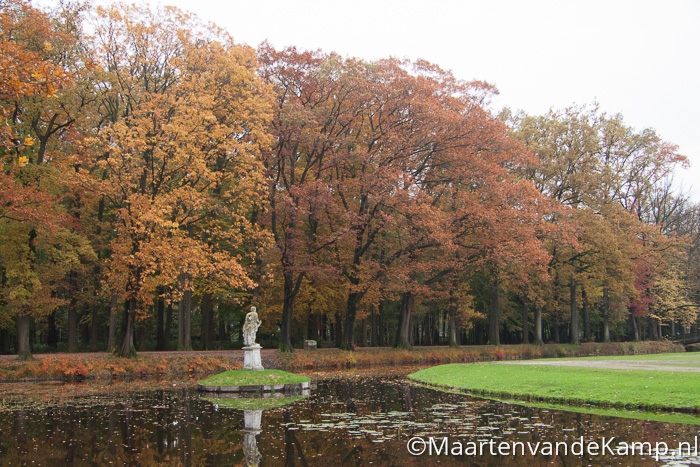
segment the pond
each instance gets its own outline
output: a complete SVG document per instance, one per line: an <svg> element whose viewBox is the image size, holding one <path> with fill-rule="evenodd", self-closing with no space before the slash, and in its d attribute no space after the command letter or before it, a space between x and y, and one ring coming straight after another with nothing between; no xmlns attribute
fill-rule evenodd
<svg viewBox="0 0 700 467"><path fill-rule="evenodd" d="M58 403L48 390L40 400L23 398L21 402L0 395L0 465L81 465L293 465L297 466L358 465L516 465L697 465L700 461L696 451L700 425L646 421L528 407L436 391L409 383L405 376L412 369L402 369L380 375L360 371L323 375L309 396L282 401L287 404L268 403L263 411L227 407L226 400L209 399L190 386L165 384L153 389L94 391ZM62 385L61 391L73 392L77 387ZM684 443L682 454L674 453L680 443Z"/></svg>

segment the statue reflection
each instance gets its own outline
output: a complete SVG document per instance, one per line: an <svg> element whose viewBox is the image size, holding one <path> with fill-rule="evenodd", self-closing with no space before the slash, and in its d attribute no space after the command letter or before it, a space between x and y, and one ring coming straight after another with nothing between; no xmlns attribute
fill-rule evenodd
<svg viewBox="0 0 700 467"><path fill-rule="evenodd" d="M263 410L244 410L244 434L243 449L246 460L246 465L249 467L259 467L262 456L258 449L256 436L261 432L261 422Z"/></svg>
<svg viewBox="0 0 700 467"><path fill-rule="evenodd" d="M261 424L264 410L286 406L304 398L310 395L310 389L303 389L298 392L292 393L277 393L273 395L269 393L255 395L236 393L222 393L205 398L219 409L226 408L242 410L244 415L243 442L243 449L247 467L256 467L261 465L262 457L257 444L257 435L262 432ZM294 440L299 451L301 451L298 441ZM307 465L302 452L303 465ZM284 416L288 417L286 411Z"/></svg>

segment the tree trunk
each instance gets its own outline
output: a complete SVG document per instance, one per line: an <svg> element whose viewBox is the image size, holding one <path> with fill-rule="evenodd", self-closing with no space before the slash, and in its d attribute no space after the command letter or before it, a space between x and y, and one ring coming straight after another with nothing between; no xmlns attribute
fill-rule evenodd
<svg viewBox="0 0 700 467"><path fill-rule="evenodd" d="M93 352L98 350L98 331L99 309L101 301L99 296L101 273L101 264L102 252L98 250L97 255L98 260L93 269L93 286L94 290L93 297L90 338L91 349ZM97 222L96 236L99 238L102 232L102 223L104 215L105 201L103 196L98 203ZM106 179L107 173L103 172L103 180Z"/></svg>
<svg viewBox="0 0 700 467"><path fill-rule="evenodd" d="M390 340L388 331L384 332L384 315L385 303L383 300L379 302L377 313L377 346L386 346L390 345Z"/></svg>
<svg viewBox="0 0 700 467"><path fill-rule="evenodd" d="M648 316L647 321L651 336L651 340L658 340L658 326L654 318Z"/></svg>
<svg viewBox="0 0 700 467"><path fill-rule="evenodd" d="M529 304L527 299L525 297L522 304L522 319L523 323L522 344L526 345L530 343L529 336Z"/></svg>
<svg viewBox="0 0 700 467"><path fill-rule="evenodd" d="M368 332L367 319L363 318L361 322L361 328L362 340L360 346L361 346L363 347L367 345L368 336Z"/></svg>
<svg viewBox="0 0 700 467"><path fill-rule="evenodd" d="M399 313L399 321L395 343L395 347L407 349L411 348L411 317L414 300L414 295L410 292L404 292L402 296L400 312Z"/></svg>
<svg viewBox="0 0 700 467"><path fill-rule="evenodd" d="M346 307L345 322L343 331L344 335L342 341L344 350L352 350L354 346L354 330L358 303L360 299L360 294L356 292L349 293Z"/></svg>
<svg viewBox="0 0 700 467"><path fill-rule="evenodd" d="M192 307L192 290L187 290L185 293L185 318L184 329L185 333L183 350L192 350L191 339L191 329Z"/></svg>
<svg viewBox="0 0 700 467"><path fill-rule="evenodd" d="M453 313L449 313L449 330L448 328L449 335L449 346L453 348L459 347L458 334L458 329L457 321Z"/></svg>
<svg viewBox="0 0 700 467"><path fill-rule="evenodd" d="M131 358L136 356L136 351L134 345L135 305L136 299L132 297L125 302L124 308L125 314L122 327L122 341L118 351L118 356L125 358Z"/></svg>
<svg viewBox="0 0 700 467"><path fill-rule="evenodd" d="M67 350L69 353L73 353L77 352L77 292L77 274L75 271L71 271L69 276L70 290L70 301L68 307L68 314L67 319L68 335Z"/></svg>
<svg viewBox="0 0 700 467"><path fill-rule="evenodd" d="M91 305L91 313L90 336L90 347L93 352L98 350L99 337L98 336L98 325L97 325L99 318L99 303L96 296L92 299L96 301Z"/></svg>
<svg viewBox="0 0 700 467"><path fill-rule="evenodd" d="M11 342L12 337L10 331L6 328L0 328L0 354L9 354L11 350Z"/></svg>
<svg viewBox="0 0 700 467"><path fill-rule="evenodd" d="M178 306L178 350L184 350L185 342L185 306L184 291L183 294L179 301ZM181 272L179 281L182 287L183 282L183 278L184 274Z"/></svg>
<svg viewBox="0 0 700 467"><path fill-rule="evenodd" d="M284 290L283 305L281 325L281 332L279 346L279 350L282 352L293 352L294 350L291 340L292 326L292 317L294 301L302 280L301 276L294 282L293 273L284 271ZM336 329L340 324L336 323Z"/></svg>
<svg viewBox="0 0 700 467"><path fill-rule="evenodd" d="M209 292L205 292L202 297L201 310L201 316L202 320L201 325L201 334L202 348L208 350L213 348L213 309L211 304L212 294Z"/></svg>
<svg viewBox="0 0 700 467"><path fill-rule="evenodd" d="M178 307L178 351L191 350L191 296L192 298L191 284L189 284L189 275L185 273L180 273L180 284L182 295Z"/></svg>
<svg viewBox="0 0 700 467"><path fill-rule="evenodd" d="M581 293L582 295L582 311L581 309L582 314L584 331L584 337L586 341L591 341L591 339L590 316L588 303L586 290L582 287Z"/></svg>
<svg viewBox="0 0 700 467"><path fill-rule="evenodd" d="M495 278L494 278L490 285L489 291L488 322L488 327L489 345L500 345L500 321L499 298L499 286Z"/></svg>
<svg viewBox="0 0 700 467"><path fill-rule="evenodd" d="M170 302L167 307L166 313L166 317L164 331L164 343L163 350L169 350L169 345L170 341L172 324L173 316L173 306Z"/></svg>
<svg viewBox="0 0 700 467"><path fill-rule="evenodd" d="M609 311L609 294L608 289L606 286L603 290L603 319L604 317L603 326L603 340L606 344L611 342L610 332Z"/></svg>
<svg viewBox="0 0 700 467"><path fill-rule="evenodd" d="M559 315L558 311L555 310L554 315L554 324L552 328L552 332L554 341L557 343L561 343L560 334L560 324Z"/></svg>
<svg viewBox="0 0 700 467"><path fill-rule="evenodd" d="M157 350L165 350L165 328L164 330L165 322L165 301L163 295L163 291L162 287L158 287L157 298L157 305L156 315L157 319L156 346Z"/></svg>
<svg viewBox="0 0 700 467"><path fill-rule="evenodd" d="M571 330L570 343L577 345L580 343L579 338L579 317L578 312L576 292L577 288L577 284L576 280L572 280L570 284L570 300L571 322Z"/></svg>
<svg viewBox="0 0 700 467"><path fill-rule="evenodd" d="M138 327L138 351L144 351L146 347L147 338L148 334L147 323L146 321L142 321Z"/></svg>
<svg viewBox="0 0 700 467"><path fill-rule="evenodd" d="M538 345L543 345L542 330L542 311L543 313L542 307L538 305L535 309L534 332L534 343Z"/></svg>
<svg viewBox="0 0 700 467"><path fill-rule="evenodd" d="M110 352L116 349L116 322L118 306L118 295L113 294L111 298L110 307L110 316L109 327L108 340L107 347Z"/></svg>
<svg viewBox="0 0 700 467"><path fill-rule="evenodd" d="M59 334L58 329L56 325L56 311L54 310L48 314L47 319L47 342L48 346L52 349L56 349L59 341Z"/></svg>
<svg viewBox="0 0 700 467"><path fill-rule="evenodd" d="M29 340L30 332L31 318L29 314L21 314L17 319L17 327L18 359L21 360L28 360L33 359L30 348L30 338Z"/></svg>
<svg viewBox="0 0 700 467"><path fill-rule="evenodd" d="M334 340L336 348L341 348L343 345L343 335L342 331L343 325L343 321L340 308L337 308L335 314L335 321L332 328L334 335Z"/></svg>
<svg viewBox="0 0 700 467"><path fill-rule="evenodd" d="M640 332L638 323L636 318L634 314L634 308L630 308L629 313L630 311L630 321L633 333L633 337L634 341L639 341L640 339Z"/></svg>

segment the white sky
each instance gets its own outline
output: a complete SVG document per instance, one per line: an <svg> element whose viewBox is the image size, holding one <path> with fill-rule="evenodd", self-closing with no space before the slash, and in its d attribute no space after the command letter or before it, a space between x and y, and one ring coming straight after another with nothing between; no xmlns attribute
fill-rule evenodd
<svg viewBox="0 0 700 467"><path fill-rule="evenodd" d="M677 179L686 191L694 184L692 195L695 202L700 201L700 0L479 0L358 0L339 2L328 0L159 0L161 4L178 6L228 30L237 42L256 46L265 39L278 48L292 45L304 49L317 49L365 59L374 59L391 56L410 59L423 58L453 72L458 78L483 80L495 85L501 93L492 103L495 111L505 106L532 114L542 114L552 107L559 109L574 104L588 104L596 100L607 113L621 113L627 124L638 130L652 126L664 140L677 144L693 165L690 171L679 172Z"/></svg>

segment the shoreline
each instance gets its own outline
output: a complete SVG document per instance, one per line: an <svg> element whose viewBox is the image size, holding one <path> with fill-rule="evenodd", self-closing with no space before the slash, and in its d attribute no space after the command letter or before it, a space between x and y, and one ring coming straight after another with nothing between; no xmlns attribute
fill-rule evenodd
<svg viewBox="0 0 700 467"><path fill-rule="evenodd" d="M667 341L646 341L635 343L586 343L575 346L569 344L521 345L451 347L418 347L406 350L385 347L373 348L360 348L354 351L348 351L332 348L313 350L298 350L291 354L278 352L275 348L261 350L263 365L266 369L280 369L291 372L310 373L329 370L406 365L438 365L448 363L472 363L542 359L546 358L644 355L677 352L683 348ZM118 358L108 353L38 354L30 361L21 361L10 355L0 357L0 383L30 383L50 381L73 382L87 380L111 380L153 377L168 377L185 380L241 368L243 361L243 350L215 350L211 351L142 351L133 359Z"/></svg>

